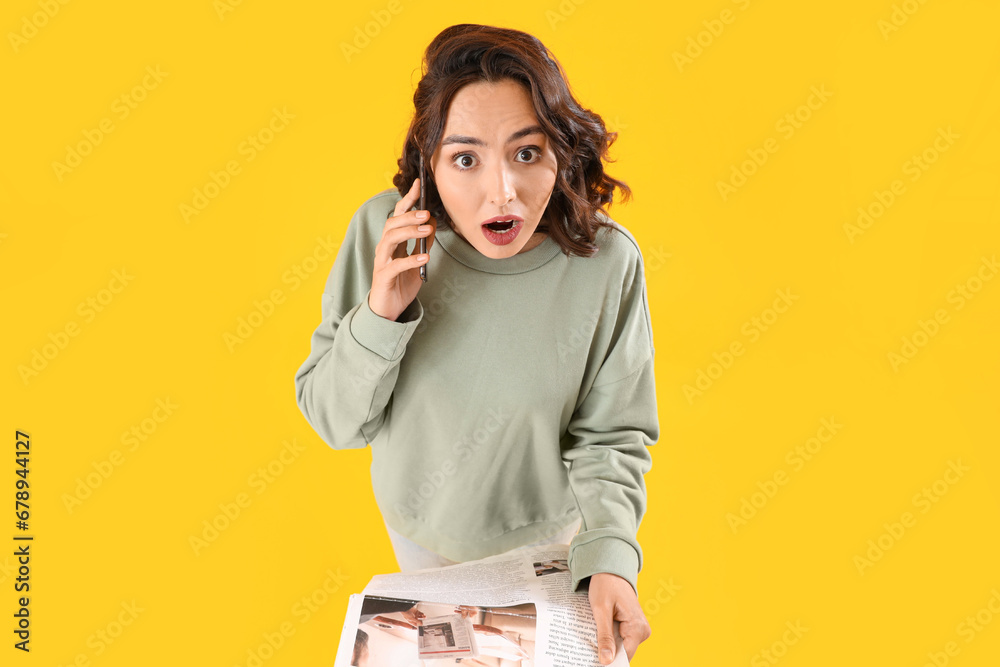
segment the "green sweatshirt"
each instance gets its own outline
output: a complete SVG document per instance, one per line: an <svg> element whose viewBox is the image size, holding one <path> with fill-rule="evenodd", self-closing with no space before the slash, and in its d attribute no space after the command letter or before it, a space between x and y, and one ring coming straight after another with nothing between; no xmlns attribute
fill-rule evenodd
<svg viewBox="0 0 1000 667"><path fill-rule="evenodd" d="M334 449L372 447L371 475L376 501L388 525L414 542L458 562L491 556L550 537L582 516L581 530L570 543L569 562L574 590L591 574L606 572L621 575L635 588L643 556L635 535L647 505L644 476L652 464L648 449L659 437L654 375L654 349L641 252L633 236L618 224L597 234L598 253L589 258L565 255L550 236L532 250L504 259L487 258L446 225L439 225L427 265L428 280L396 322L375 314L368 305L376 245L400 195L392 188L367 199L350 221L322 295L322 321L311 336L311 352L295 375L297 404L314 431Z"/></svg>

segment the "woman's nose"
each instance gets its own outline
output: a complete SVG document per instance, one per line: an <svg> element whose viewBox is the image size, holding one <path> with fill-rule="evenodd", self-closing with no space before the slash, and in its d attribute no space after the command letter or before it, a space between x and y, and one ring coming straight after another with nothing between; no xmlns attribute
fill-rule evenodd
<svg viewBox="0 0 1000 667"><path fill-rule="evenodd" d="M503 207L515 198L515 190L512 176L509 172L509 168L503 161L499 161L491 171L487 177L489 180L489 200L492 205L499 207Z"/></svg>

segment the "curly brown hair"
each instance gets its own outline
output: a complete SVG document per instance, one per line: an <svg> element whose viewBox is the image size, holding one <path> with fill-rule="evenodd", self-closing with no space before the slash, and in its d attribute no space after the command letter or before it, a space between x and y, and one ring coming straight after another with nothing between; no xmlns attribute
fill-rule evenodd
<svg viewBox="0 0 1000 667"><path fill-rule="evenodd" d="M419 160L421 151L427 160L442 139L449 105L457 92L468 84L478 82L497 83L508 78L520 83L529 94L538 120L550 141L557 159L558 169L555 185L544 216L536 231L548 233L561 247L566 255L592 256L597 250L594 240L600 227L612 227L602 206L612 203L615 186L621 191L623 203L631 199L631 191L626 184L605 174L602 161L615 162L607 158L609 148L617 138L617 132L608 132L600 115L582 107L572 96L563 67L537 38L522 31L478 24L459 24L444 29L430 43L425 52L422 77L413 96L415 112L404 143L402 158L397 161L399 169L392 182L403 197L419 175ZM427 169L425 190L426 206L440 225L452 225L435 186L432 173Z"/></svg>

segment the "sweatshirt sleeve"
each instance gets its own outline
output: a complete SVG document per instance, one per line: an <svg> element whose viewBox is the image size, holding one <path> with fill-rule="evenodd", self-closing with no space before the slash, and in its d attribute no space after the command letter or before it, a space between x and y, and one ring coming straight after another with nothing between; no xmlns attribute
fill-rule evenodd
<svg viewBox="0 0 1000 667"><path fill-rule="evenodd" d="M604 326L613 327L608 352L588 392L573 414L564 437L563 457L569 464L569 479L582 515L581 531L571 541L569 559L573 590L577 591L583 581L595 573L606 572L624 577L637 592L637 577L642 565L642 552L635 536L646 508L645 474L651 467L651 457L647 448L658 440L659 430L655 389L653 339L640 254L636 246L636 257L623 283L618 313L603 313L608 319Z"/></svg>
<svg viewBox="0 0 1000 667"><path fill-rule="evenodd" d="M366 202L355 214L349 224L322 295L322 320L311 336L311 352L295 375L296 400L300 409L309 424L326 443L336 449L363 448L375 438L382 427L406 345L423 316L423 309L418 299L414 299L395 322L373 313L368 302L374 265L375 247L381 235L389 209L381 203L392 200L375 197Z"/></svg>

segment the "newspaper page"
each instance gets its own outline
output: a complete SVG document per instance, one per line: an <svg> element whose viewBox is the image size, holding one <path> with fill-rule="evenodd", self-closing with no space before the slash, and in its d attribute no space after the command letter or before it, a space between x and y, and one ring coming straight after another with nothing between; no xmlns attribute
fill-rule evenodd
<svg viewBox="0 0 1000 667"><path fill-rule="evenodd" d="M422 617L417 628L417 637L418 657L424 660L433 659L477 658L478 654L474 638L474 628L468 617L459 613L449 615L434 617Z"/></svg>
<svg viewBox="0 0 1000 667"><path fill-rule="evenodd" d="M597 632L586 591L572 593L568 564L568 545L548 545L522 548L497 556L441 568L374 576L361 594L351 595L334 667L443 667L444 663L485 667L601 667L597 654ZM628 666L627 658L615 623L617 649L613 667Z"/></svg>

